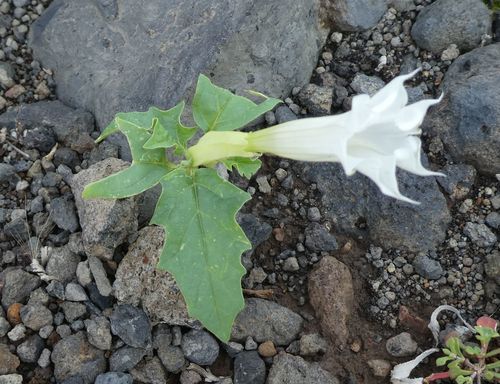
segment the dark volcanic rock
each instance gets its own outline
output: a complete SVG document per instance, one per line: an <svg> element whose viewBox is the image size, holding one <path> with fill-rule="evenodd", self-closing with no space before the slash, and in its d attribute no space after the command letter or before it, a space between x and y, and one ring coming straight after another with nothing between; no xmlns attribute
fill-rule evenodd
<svg viewBox="0 0 500 384"><path fill-rule="evenodd" d="M273 96L285 96L294 85L306 83L315 64L318 52L327 34L319 17L319 1L303 0L285 3L279 0L272 0L258 4L244 0L176 0L172 1L152 0L146 2L126 1L75 2L70 0L58 0L53 2L47 10L30 28L30 42L36 57L46 66L54 69L59 98L70 105L82 107L94 113L100 127L104 128L118 111L143 110L152 105L171 107L188 94L199 73L212 73L217 84L240 91L251 88ZM117 75L121 81L112 81Z"/></svg>
<svg viewBox="0 0 500 384"><path fill-rule="evenodd" d="M218 356L219 352L219 346L214 337L207 332L193 329L191 330L183 336L181 347L186 358L196 364L203 365L210 365L214 363Z"/></svg>
<svg viewBox="0 0 500 384"><path fill-rule="evenodd" d="M387 8L387 2L384 0L331 0L329 1L324 1L323 4L326 8L331 19L335 29L339 29L345 31L356 31L368 29L376 25L382 17Z"/></svg>
<svg viewBox="0 0 500 384"><path fill-rule="evenodd" d="M79 227L78 216L77 218L76 209L74 202L66 197L60 197L52 200L50 206L51 217L55 224L60 228L68 231L72 233L76 231Z"/></svg>
<svg viewBox="0 0 500 384"><path fill-rule="evenodd" d="M405 247L413 251L421 251L425 249L433 249L444 240L450 217L445 198L438 189L434 177L421 177L398 171L398 177L400 188L403 194L421 203L420 205L408 204L383 195L373 183L363 175L358 174L347 177L340 166L336 164L319 163L303 165L303 178L308 182L315 182L321 195L321 201L325 211L325 217L335 223L337 230L357 236L367 236L373 242L387 248Z"/></svg>
<svg viewBox="0 0 500 384"><path fill-rule="evenodd" d="M419 14L411 32L413 38L416 42L418 46L434 53L439 54L453 43L463 52L471 50L479 46L481 39L484 34L491 34L491 19L489 10L481 0L437 0L432 4L424 8Z"/></svg>
<svg viewBox="0 0 500 384"><path fill-rule="evenodd" d="M451 65L441 86L445 96L443 101L431 110L423 124L422 129L432 135L436 135L440 137L446 148L455 161L472 165L480 172L490 174L500 173L500 108L500 94L497 87L500 82L500 42L480 48L461 56Z"/></svg>
<svg viewBox="0 0 500 384"><path fill-rule="evenodd" d="M65 145L70 146L81 133L91 133L94 128L94 120L91 114L81 109L74 109L67 106L60 101L42 101L31 104L24 104L10 109L6 112L0 115L0 126L5 126L10 130L17 129L19 134L23 139L23 143L29 148L36 148L44 152L48 152L55 143L55 139Z"/></svg>
<svg viewBox="0 0 500 384"><path fill-rule="evenodd" d="M246 352L242 352L237 355L234 362L234 384L264 384L266 377L266 367L264 362L256 351L248 351Z"/></svg>
<svg viewBox="0 0 500 384"><path fill-rule="evenodd" d="M128 345L138 348L145 348L151 344L151 326L149 320L144 312L140 309L127 304L123 305L119 305L113 312L110 318L111 326L111 331L118 336Z"/></svg>

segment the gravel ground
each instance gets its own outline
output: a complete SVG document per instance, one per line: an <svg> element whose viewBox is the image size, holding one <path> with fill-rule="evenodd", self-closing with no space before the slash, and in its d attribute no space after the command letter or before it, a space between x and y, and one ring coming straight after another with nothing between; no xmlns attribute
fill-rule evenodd
<svg viewBox="0 0 500 384"><path fill-rule="evenodd" d="M449 222L433 249L422 243L421 250L389 246L370 237L371 220L361 213L351 231L344 228L341 215L332 214L324 185L334 185L336 180L312 181L302 163L265 157L263 168L249 181L232 172L229 179L254 197L237 218L254 247L241 258L248 272L242 282L247 294L247 307L238 317L230 344L222 344L189 317L173 278L154 269L161 244L161 232L146 227L157 192L118 202L84 203L77 192L90 180L127 166L118 157L120 147L107 141L97 146L92 141L99 135L92 115L85 110L69 108L56 99L52 72L33 59L25 41L31 24L51 2L14 0L0 2L0 159L0 284L2 308L0 312L0 382L16 383L131 383L198 382L239 383L303 383L341 383L385 383L391 367L427 347L430 338L402 318L404 310L424 319L439 304L452 304L471 320L482 314L495 314L499 306L500 218L500 177L453 155L446 137L424 128L424 150L431 168L447 174L423 195L437 194L445 202L430 216L449 215ZM468 25L470 20L490 20L479 3L466 9L475 18L463 18L464 25L433 5L448 1L394 0L378 24L363 32L334 32L329 35L309 84L294 89L283 105L265 115L265 126L299 118L349 111L354 94L374 93L394 77L419 67L423 70L407 85L411 102L439 95L447 73L464 54L480 56L477 51L497 44L493 33L485 34L483 24ZM429 9L443 13L431 28L469 31L465 39L458 32L445 37L446 47L438 38L429 41L418 25ZM369 208L397 215L403 208L384 205L374 198ZM363 197L380 196L362 187ZM368 208L353 204L352 211L363 212ZM499 110L490 108L493 117Z"/></svg>

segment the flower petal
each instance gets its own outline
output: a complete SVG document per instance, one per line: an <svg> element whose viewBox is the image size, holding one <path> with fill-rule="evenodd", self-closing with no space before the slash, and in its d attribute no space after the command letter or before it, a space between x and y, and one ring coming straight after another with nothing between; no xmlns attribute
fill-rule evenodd
<svg viewBox="0 0 500 384"><path fill-rule="evenodd" d="M419 204L419 203L401 194L398 185L396 175L396 166L394 158L391 156L385 156L366 160L362 162L357 166L357 170L374 181L383 194L413 204Z"/></svg>
<svg viewBox="0 0 500 384"><path fill-rule="evenodd" d="M394 117L394 120L400 130L408 132L418 130L418 128L422 123L425 117L427 111L429 107L434 105L438 103L442 100L443 94L442 94L439 99L428 99L419 101L400 109Z"/></svg>
<svg viewBox="0 0 500 384"><path fill-rule="evenodd" d="M421 161L421 142L419 138L412 136L406 138L406 143L395 151L396 165L400 168L404 170L420 176L446 176L441 173L428 170L422 166Z"/></svg>
<svg viewBox="0 0 500 384"><path fill-rule="evenodd" d="M417 367L422 361L430 355L440 350L437 348L433 348L427 350L423 352L414 359L410 361L400 364L396 365L393 369L391 373L391 384L406 384L423 383L423 378L410 379L409 377L413 369Z"/></svg>
<svg viewBox="0 0 500 384"><path fill-rule="evenodd" d="M404 86L404 82L414 77L421 69L417 69L409 74L398 76L390 82L373 96L371 99L373 111L377 113L384 113L396 111L406 105L408 101L408 97L407 92Z"/></svg>

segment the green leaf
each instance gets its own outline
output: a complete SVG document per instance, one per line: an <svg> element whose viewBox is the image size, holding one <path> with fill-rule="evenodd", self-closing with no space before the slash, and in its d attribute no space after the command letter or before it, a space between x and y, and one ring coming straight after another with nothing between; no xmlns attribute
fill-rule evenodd
<svg viewBox="0 0 500 384"><path fill-rule="evenodd" d="M498 332L493 329L488 327L476 326L475 328L477 332L476 339L482 342L483 343L489 343L492 338L496 338L500 336Z"/></svg>
<svg viewBox="0 0 500 384"><path fill-rule="evenodd" d="M227 169L231 171L234 166L240 175L245 177L249 179L260 169L262 162L257 158L253 159L251 158L236 157L232 158L224 159L222 162Z"/></svg>
<svg viewBox="0 0 500 384"><path fill-rule="evenodd" d="M488 352L485 356L487 358L489 358L497 355L500 354L500 348L498 348L493 350L492 350Z"/></svg>
<svg viewBox="0 0 500 384"><path fill-rule="evenodd" d="M157 184L161 178L167 174L168 170L163 166L154 164L142 163L131 164L130 167L103 179L86 186L82 194L82 198L109 198L116 199L129 197L141 193Z"/></svg>
<svg viewBox="0 0 500 384"><path fill-rule="evenodd" d="M185 105L183 101L173 108L168 110L161 110L155 107L150 108L150 112L157 121L153 129L153 133L149 140L144 144L144 148L148 149L163 148L169 148L176 145L185 151L188 140L192 137L195 132L195 128L188 128L181 123L181 117Z"/></svg>
<svg viewBox="0 0 500 384"><path fill-rule="evenodd" d="M214 169L195 169L190 171L179 168L166 176L161 182L163 190L151 222L165 228L166 240L158 267L172 273L185 299L190 315L198 319L221 340L227 342L230 336L232 325L237 314L245 306L241 288L241 278L246 272L240 261L241 253L250 248L250 244L244 233L235 220L235 214L251 196L219 177Z"/></svg>
<svg viewBox="0 0 500 384"><path fill-rule="evenodd" d="M456 337L451 337L446 341L446 345L447 347L451 352L452 353L458 356L463 357L463 355L461 349L461 345L460 340Z"/></svg>
<svg viewBox="0 0 500 384"><path fill-rule="evenodd" d="M470 375L474 372L469 370L465 370L459 365L463 363L463 361L456 360L447 365L448 366L449 372L452 379L456 378L460 376L466 376Z"/></svg>
<svg viewBox="0 0 500 384"><path fill-rule="evenodd" d="M120 117L116 117L112 128L121 131L127 138L132 154L132 165L128 168L105 178L89 184L85 188L82 194L82 198L124 198L139 194L158 183L162 178L172 170L172 166L167 161L164 149L155 149L149 150L143 148L144 143L149 140L151 136L150 129L139 127L137 117L132 121L124 120Z"/></svg>
<svg viewBox="0 0 500 384"><path fill-rule="evenodd" d="M494 372L486 370L486 371L483 372L482 376L485 380L490 381L494 381L492 380L496 377L495 376Z"/></svg>
<svg viewBox="0 0 500 384"><path fill-rule="evenodd" d="M500 367L500 360L496 361L492 363L487 364L486 367L491 370L495 369L499 369Z"/></svg>
<svg viewBox="0 0 500 384"><path fill-rule="evenodd" d="M147 129L137 125L133 122L117 117L115 120L119 129L127 138L131 152L133 161L138 162L144 162L156 164L165 164L166 160L165 152L162 148L154 149L145 149L144 144L150 139L151 135L150 129ZM152 120L152 127L156 122L156 120Z"/></svg>
<svg viewBox="0 0 500 384"><path fill-rule="evenodd" d="M96 139L96 143L98 143L102 141L106 138L114 133L118 132L119 130L115 120L114 118L109 125L101 132L100 136Z"/></svg>
<svg viewBox="0 0 500 384"><path fill-rule="evenodd" d="M459 384L473 384L473 380L470 376L466 377L462 376L459 376L455 378L456 383Z"/></svg>
<svg viewBox="0 0 500 384"><path fill-rule="evenodd" d="M493 381L495 378L495 373L487 370L483 372L483 378L488 381Z"/></svg>
<svg viewBox="0 0 500 384"><path fill-rule="evenodd" d="M186 127L180 121L185 105L184 101L169 110L164 110L154 107L149 108L149 110L144 112L136 112L118 113L115 118L101 134L97 140L98 143L110 135L121 130L119 121L128 123L138 129L146 130L152 132L153 136L145 143L146 149L165 148L169 148L176 145L185 150L188 140L195 134L195 129Z"/></svg>
<svg viewBox="0 0 500 384"><path fill-rule="evenodd" d="M436 366L444 366L449 362L447 361L453 360L453 357L451 356L444 356L437 359L436 360Z"/></svg>
<svg viewBox="0 0 500 384"><path fill-rule="evenodd" d="M105 129L98 138L95 142L100 142L112 134L120 130L119 126L117 122L118 119L129 122L138 128L148 130L152 128L153 124L153 117L154 119L151 109L145 112L121 112L117 114L113 120Z"/></svg>
<svg viewBox="0 0 500 384"><path fill-rule="evenodd" d="M468 355L473 356L477 356L481 354L482 352L480 347L473 345L475 346L469 345L465 345L464 348L464 350Z"/></svg>
<svg viewBox="0 0 500 384"><path fill-rule="evenodd" d="M193 114L195 121L202 130L206 132L214 130L217 131L229 131L241 128L251 122L264 113L273 109L278 104L282 102L278 99L268 98L262 103L257 105L250 100L244 97L235 95L229 91L214 85L207 76L200 75L198 79L197 86L192 104Z"/></svg>

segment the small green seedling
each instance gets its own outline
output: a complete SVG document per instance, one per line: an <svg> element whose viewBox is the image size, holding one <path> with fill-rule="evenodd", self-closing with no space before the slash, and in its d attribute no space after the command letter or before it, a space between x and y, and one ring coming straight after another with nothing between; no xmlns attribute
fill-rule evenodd
<svg viewBox="0 0 500 384"><path fill-rule="evenodd" d="M436 360L436 366L447 366L448 371L434 374L425 379L423 383L430 383L442 379L450 379L459 384L479 384L483 382L494 383L500 383L500 361L498 358L500 354L500 348L491 349L493 339L500 337L497 331L497 321L487 316L483 316L477 320L475 328L477 343L464 343L457 337L452 337L447 340L446 347L442 350L444 355Z"/></svg>

